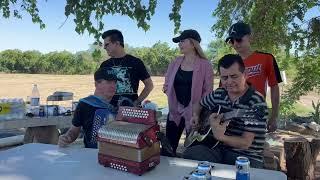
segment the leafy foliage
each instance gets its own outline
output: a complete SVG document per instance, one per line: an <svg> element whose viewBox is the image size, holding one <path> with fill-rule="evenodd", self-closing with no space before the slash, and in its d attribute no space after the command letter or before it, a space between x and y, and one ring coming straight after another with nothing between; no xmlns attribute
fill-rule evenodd
<svg viewBox="0 0 320 180"><path fill-rule="evenodd" d="M303 50L315 47L320 46L320 16L311 18L306 20L306 13L312 8L320 6L320 1L316 0L288 0L284 1L272 0L221 0L212 15L218 18L217 23L213 25L212 29L217 33L218 37L222 37L231 25L233 22L241 20L247 22L252 26L253 32L253 39L254 47L263 50L274 52L281 46L285 46L288 52L293 47L298 50Z"/></svg>
<svg viewBox="0 0 320 180"><path fill-rule="evenodd" d="M319 67L320 59L319 51L320 43L320 16L312 17L306 20L306 13L311 9L320 7L320 0L288 0L284 1L272 0L221 0L212 15L218 18L217 23L211 27L216 32L218 37L223 37L232 23L241 20L250 24L253 31L253 48L272 53L276 55L279 65L282 70L292 70L297 67L297 73L290 72L291 75L296 75L291 86L287 92L283 95L280 107L282 115L288 115L292 113L294 103L301 96L315 89L319 89L319 85L320 71ZM295 51L294 58L290 53L291 49ZM283 51L286 52L283 56Z"/></svg>
<svg viewBox="0 0 320 180"><path fill-rule="evenodd" d="M140 58L144 61L151 73L151 74L156 75L164 75L167 69L168 65L173 59L179 55L179 53L178 49L171 49L167 43L156 42L152 47L148 48L145 47L141 48L136 48L131 50L133 54Z"/></svg>
<svg viewBox="0 0 320 180"><path fill-rule="evenodd" d="M281 106L280 107L282 111L288 114L292 108L293 105L295 101L299 99L300 96L305 95L309 92L315 90L319 93L320 87L320 49L317 49L313 51L310 51L302 56L297 62L297 67L299 67L299 71L294 79L292 84L290 88L285 93L282 98Z"/></svg>
<svg viewBox="0 0 320 180"><path fill-rule="evenodd" d="M235 53L233 49L227 44L225 43L223 39L217 39L219 40L211 41L209 44L207 48L205 53L206 53L209 60L211 60L212 63L215 70L216 72L217 70L217 66L219 59L223 57L224 55L232 53Z"/></svg>
<svg viewBox="0 0 320 180"><path fill-rule="evenodd" d="M174 21L175 29L174 27L174 32L177 33L178 33L179 27L180 29L181 21L181 15L179 14L180 12L181 6L183 2L183 0L174 0L174 3L172 9L172 13L169 14L169 19Z"/></svg>
<svg viewBox="0 0 320 180"><path fill-rule="evenodd" d="M52 52L47 54L43 54L37 51L27 51L23 52L19 50L7 50L0 52L0 69L2 72L15 73L27 73L60 74L87 74L93 72L96 67L94 62L90 59L91 55L89 53L79 54L73 54L69 52L65 51L59 52Z"/></svg>
<svg viewBox="0 0 320 180"><path fill-rule="evenodd" d="M2 11L2 16L5 18L10 18L8 17L12 16L16 18L22 19L22 12L26 12L31 15L32 21L34 23L35 23L39 24L41 29L43 29L45 28L45 24L44 23L41 19L39 14L39 10L37 6L37 1L35 0L1 0L0 3L0 14Z"/></svg>
<svg viewBox="0 0 320 180"><path fill-rule="evenodd" d="M97 41L101 37L101 33L104 27L103 16L111 14L111 15L118 14L127 16L136 22L138 27L147 30L150 28L149 22L154 14L157 6L157 0L120 0L122 1L114 0L66 0L65 15L68 18L72 17L75 24L76 25L75 30L77 33L82 34L86 31L93 35ZM12 16L21 20L23 12L27 12L32 18L32 22L39 24L41 29L45 28L45 23L40 19L39 11L36 0L0 0L0 12L4 18L9 18ZM176 34L179 30L181 18L180 14L179 14L183 0L174 0L172 7L172 11L169 15L170 20L174 22Z"/></svg>

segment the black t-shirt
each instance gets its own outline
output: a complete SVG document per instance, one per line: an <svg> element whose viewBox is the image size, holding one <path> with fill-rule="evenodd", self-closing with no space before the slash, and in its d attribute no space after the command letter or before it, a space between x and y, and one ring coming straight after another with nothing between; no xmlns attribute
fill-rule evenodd
<svg viewBox="0 0 320 180"><path fill-rule="evenodd" d="M120 58L111 58L103 62L100 67L106 67L111 68L114 73L118 78L122 80L117 82L117 86L116 95L115 95L113 100L118 100L120 95L121 96L126 97L134 101L138 98L138 93L137 95L140 80L142 81L150 77L150 76L142 60L131 55L125 55L124 57Z"/></svg>
<svg viewBox="0 0 320 180"><path fill-rule="evenodd" d="M84 134L84 144L86 148L97 148L97 137L98 129L106 122L102 122L106 119L102 118L98 118L96 117L101 117L101 113L104 113L103 117L104 116L108 115L107 112L112 112L105 109L101 109L80 101L76 108L72 121L72 124L77 127L82 127Z"/></svg>
<svg viewBox="0 0 320 180"><path fill-rule="evenodd" d="M176 74L174 82L174 87L176 95L178 102L186 107L187 106L188 106L191 100L191 91L192 83L193 71L185 71L181 69L181 67L180 66Z"/></svg>

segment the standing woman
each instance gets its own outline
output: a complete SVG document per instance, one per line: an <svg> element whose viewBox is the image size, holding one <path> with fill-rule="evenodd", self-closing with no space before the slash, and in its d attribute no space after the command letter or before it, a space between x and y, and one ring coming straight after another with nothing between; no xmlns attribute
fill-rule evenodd
<svg viewBox="0 0 320 180"><path fill-rule="evenodd" d="M169 64L165 78L165 82L163 87L163 91L168 97L169 112L166 127L166 135L172 147L175 155L179 141L184 129L186 129L187 135L191 130L191 126L192 108L193 104L198 103L201 99L201 98L213 91L213 68L211 63L206 58L200 45L201 39L199 33L195 30L190 29L182 32L180 36L173 38L173 42L179 43L180 52L184 55L178 57ZM163 155L169 155L165 152L162 152Z"/></svg>

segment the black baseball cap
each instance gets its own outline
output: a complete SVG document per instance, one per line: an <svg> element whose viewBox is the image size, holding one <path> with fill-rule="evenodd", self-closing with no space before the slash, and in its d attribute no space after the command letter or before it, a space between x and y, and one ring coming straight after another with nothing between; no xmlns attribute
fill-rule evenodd
<svg viewBox="0 0 320 180"><path fill-rule="evenodd" d="M176 43L180 42L182 40L189 38L191 38L199 42L199 43L201 42L201 38L199 34L196 30L190 29L186 30L185 30L180 34L181 35L172 39L173 42Z"/></svg>
<svg viewBox="0 0 320 180"><path fill-rule="evenodd" d="M228 33L228 38L226 40L227 43L230 39L239 39L248 34L251 34L251 29L249 25L241 21L239 22L238 22L234 24L229 28Z"/></svg>
<svg viewBox="0 0 320 180"><path fill-rule="evenodd" d="M122 80L118 78L113 72L110 68L99 68L94 74L94 79L95 81L103 79L103 80L114 81L120 81Z"/></svg>

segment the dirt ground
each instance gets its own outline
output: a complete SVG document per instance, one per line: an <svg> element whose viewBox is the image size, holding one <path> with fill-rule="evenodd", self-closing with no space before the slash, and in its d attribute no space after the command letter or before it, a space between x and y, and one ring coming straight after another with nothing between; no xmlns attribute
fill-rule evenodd
<svg viewBox="0 0 320 180"><path fill-rule="evenodd" d="M0 88L0 98L22 98L25 100L31 95L33 84L37 84L40 94L40 99L42 104L46 104L46 98L50 95L57 91L65 91L74 93L74 101L78 101L79 99L87 96L94 93L94 84L93 75L57 75L35 74L0 74L0 84L3 88ZM151 93L148 98L149 99L157 103L161 106L165 106L167 104L167 100L165 95L162 90L164 79L163 77L151 77L154 82L154 89ZM64 105L70 105L70 102L58 102L59 104ZM142 88L142 84L139 89L140 91Z"/></svg>

